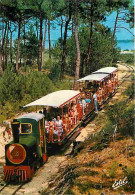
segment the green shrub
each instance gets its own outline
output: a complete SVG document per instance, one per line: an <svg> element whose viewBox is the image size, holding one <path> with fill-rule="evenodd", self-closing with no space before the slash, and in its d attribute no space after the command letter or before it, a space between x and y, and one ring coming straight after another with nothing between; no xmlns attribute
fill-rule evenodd
<svg viewBox="0 0 135 195"><path fill-rule="evenodd" d="M50 70L49 78L54 81L58 81L60 77L60 66L57 64L53 64L53 65Z"/></svg>
<svg viewBox="0 0 135 195"><path fill-rule="evenodd" d="M45 65L43 65L47 68L45 69L51 69L53 66L53 60L49 58L45 63Z"/></svg>
<svg viewBox="0 0 135 195"><path fill-rule="evenodd" d="M119 57L119 61L121 61L127 63L134 63L134 55L132 54L120 54Z"/></svg>
<svg viewBox="0 0 135 195"><path fill-rule="evenodd" d="M133 167L128 167L124 169L123 168L124 176L127 177L128 183L131 189L134 190L135 190L135 168Z"/></svg>
<svg viewBox="0 0 135 195"><path fill-rule="evenodd" d="M110 178L114 178L116 174L117 166L118 168L118 163L115 161L111 166L110 168L109 175Z"/></svg>
<svg viewBox="0 0 135 195"><path fill-rule="evenodd" d="M131 135L129 136L134 136L134 106L131 102L130 104L131 105L127 107L126 103L124 102L119 102L115 104L110 106L107 108L107 112L109 120L112 124L113 129L116 129L115 128L117 124L117 132L121 132L120 133L125 136ZM113 132L115 130L111 131Z"/></svg>
<svg viewBox="0 0 135 195"><path fill-rule="evenodd" d="M128 96L130 97L128 98L133 98L134 94L134 81L133 83L134 79L134 76L132 74L131 77L132 82L128 87L126 91L124 91L124 94Z"/></svg>
<svg viewBox="0 0 135 195"><path fill-rule="evenodd" d="M0 115L1 115L5 116L2 118L9 118L19 111L20 108L26 104L56 90L57 90L57 86L56 88L54 84L48 77L48 76L43 73L39 72L30 72L30 74L28 70L25 74L19 74L15 72L13 68L9 68L4 71L4 75L0 78L0 97L1 111Z"/></svg>

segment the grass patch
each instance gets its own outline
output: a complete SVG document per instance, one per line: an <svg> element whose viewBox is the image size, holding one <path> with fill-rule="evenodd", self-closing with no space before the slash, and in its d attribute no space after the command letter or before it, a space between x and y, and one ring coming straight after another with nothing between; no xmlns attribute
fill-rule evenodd
<svg viewBox="0 0 135 195"><path fill-rule="evenodd" d="M111 166L109 173L109 176L110 178L114 178L116 176L116 172L118 167L118 163L115 161Z"/></svg>
<svg viewBox="0 0 135 195"><path fill-rule="evenodd" d="M94 171L86 169L87 170L76 170L75 173L76 177L83 176L93 176L98 174L98 172L96 171Z"/></svg>

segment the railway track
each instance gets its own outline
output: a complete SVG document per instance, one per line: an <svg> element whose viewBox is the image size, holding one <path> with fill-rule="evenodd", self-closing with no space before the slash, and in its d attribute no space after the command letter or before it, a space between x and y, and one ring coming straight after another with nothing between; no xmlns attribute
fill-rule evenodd
<svg viewBox="0 0 135 195"><path fill-rule="evenodd" d="M126 73L121 79L120 81L119 79L119 86L123 84L121 83L123 83L128 80L126 79L128 78L132 75L131 74L135 72L134 68L131 66L125 65L121 65L124 66L127 68L128 68L128 72L126 72Z"/></svg>
<svg viewBox="0 0 135 195"><path fill-rule="evenodd" d="M3 168L4 167L0 166L0 194L7 195L14 195L21 189L24 184L25 186L25 183L19 184L13 184L13 185L9 183L4 182L3 180L4 176L3 172Z"/></svg>
<svg viewBox="0 0 135 195"><path fill-rule="evenodd" d="M0 190L0 194L7 195L14 195L21 189L24 184L16 185L12 185L8 183L4 184L3 186Z"/></svg>
<svg viewBox="0 0 135 195"><path fill-rule="evenodd" d="M13 195L17 194L18 191L23 188L23 193L25 194L25 182L24 184L16 185L12 185L8 183L5 183L3 180L3 174L2 165L0 168L0 194L6 194ZM80 133L83 128L84 127L79 127L74 133L66 144L62 149L59 156L64 156L65 154L65 152L69 146L70 146L74 139L76 139ZM131 75L134 71L135 70L131 67L126 65L121 65L124 66L128 69L124 75L119 81L119 87L126 81L128 80ZM93 115L87 120L85 125L87 125L89 122L95 118L96 115L93 111ZM37 175L36 175L32 182L33 182L34 184L36 176L41 173L39 169L39 173L37 173ZM54 159L52 158L49 162L45 163L48 164ZM45 164L45 167L43 167L42 166L41 171L47 166ZM27 187L26 188L27 189L31 182L29 182L28 185L26 184ZM49 183L48 177L45 181L47 180ZM35 182L35 186L36 188L36 184ZM108 98L111 99L111 98L112 97ZM53 164L52 161L51 163ZM59 168L59 165L58 166Z"/></svg>

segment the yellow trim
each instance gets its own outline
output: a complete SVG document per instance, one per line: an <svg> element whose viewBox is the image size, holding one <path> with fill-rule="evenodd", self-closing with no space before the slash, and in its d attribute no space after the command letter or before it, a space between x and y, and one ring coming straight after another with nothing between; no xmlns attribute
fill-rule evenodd
<svg viewBox="0 0 135 195"><path fill-rule="evenodd" d="M11 122L11 124L19 124L21 122Z"/></svg>
<svg viewBox="0 0 135 195"><path fill-rule="evenodd" d="M23 160L19 163L15 163L10 160L9 159L7 155L7 157L10 162L14 164L21 164L26 158L26 152L25 148L21 145L17 143L11 145L7 148L9 149L9 147L13 145L17 145L21 146L24 150L25 152L25 156L24 160Z"/></svg>
<svg viewBox="0 0 135 195"><path fill-rule="evenodd" d="M41 144L41 140L39 137L40 143L40 151L42 157L42 153ZM41 132L40 123L40 119L39 122L39 130L40 136L41 138Z"/></svg>
<svg viewBox="0 0 135 195"><path fill-rule="evenodd" d="M31 126L31 132L29 133L22 133L21 127L20 130L20 134L31 134L32 132L32 124L30 123L20 123L20 128L22 124L30 124Z"/></svg>
<svg viewBox="0 0 135 195"><path fill-rule="evenodd" d="M45 127L45 118L43 118L43 122L44 126L43 124L44 130L44 137L45 149L45 155L46 153L46 140Z"/></svg>

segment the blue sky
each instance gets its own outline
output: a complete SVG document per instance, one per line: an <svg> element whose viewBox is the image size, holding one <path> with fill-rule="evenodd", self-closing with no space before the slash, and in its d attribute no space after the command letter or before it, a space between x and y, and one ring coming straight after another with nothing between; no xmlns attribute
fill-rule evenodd
<svg viewBox="0 0 135 195"><path fill-rule="evenodd" d="M120 28L118 28L116 32L117 41L118 40L129 40L133 39L133 35L131 33L124 29ZM108 15L107 20L105 23L105 25L111 28L111 30L113 30L116 16L116 12L112 13L109 17ZM133 33L133 29L130 29L129 24L125 22L118 22L118 26L126 27L128 29Z"/></svg>
<svg viewBox="0 0 135 195"><path fill-rule="evenodd" d="M133 35L130 34L127 30L118 28L116 32L116 36L117 40L131 40L133 39ZM52 40L57 40L60 36L60 26L55 24L55 28L51 27L51 35L52 45L56 42ZM115 19L116 17L116 12L113 12L109 17L108 15L106 22L104 22L104 25L107 26L113 30L114 26ZM133 34L133 29L130 29L129 24L124 22L120 22L119 21L118 26L122 26L128 28ZM121 47L121 45L119 45L121 48L122 49L133 49L133 43L134 42L130 43L130 46L128 45L124 47L123 47L124 45ZM47 32L46 43L46 47L48 47L48 34ZM72 35L71 34L71 31L68 31L68 36ZM14 35L14 37L15 39L17 35L17 31ZM64 32L64 27L63 29L63 34Z"/></svg>
<svg viewBox="0 0 135 195"><path fill-rule="evenodd" d="M118 28L116 31L116 36L117 40L131 40L133 39L133 35L129 32L126 30L122 28ZM114 12L109 16L107 17L106 22L102 23L106 26L107 26L113 30L116 16L116 12ZM53 40L57 40L60 36L60 26L57 26L56 29L52 29L51 32L51 39ZM118 22L117 26L125 27L131 31L133 34L133 29L130 29L129 24L125 22L121 21L123 22ZM70 35L70 32L68 32L68 35ZM48 40L48 35L47 38ZM63 30L64 32L64 29Z"/></svg>

